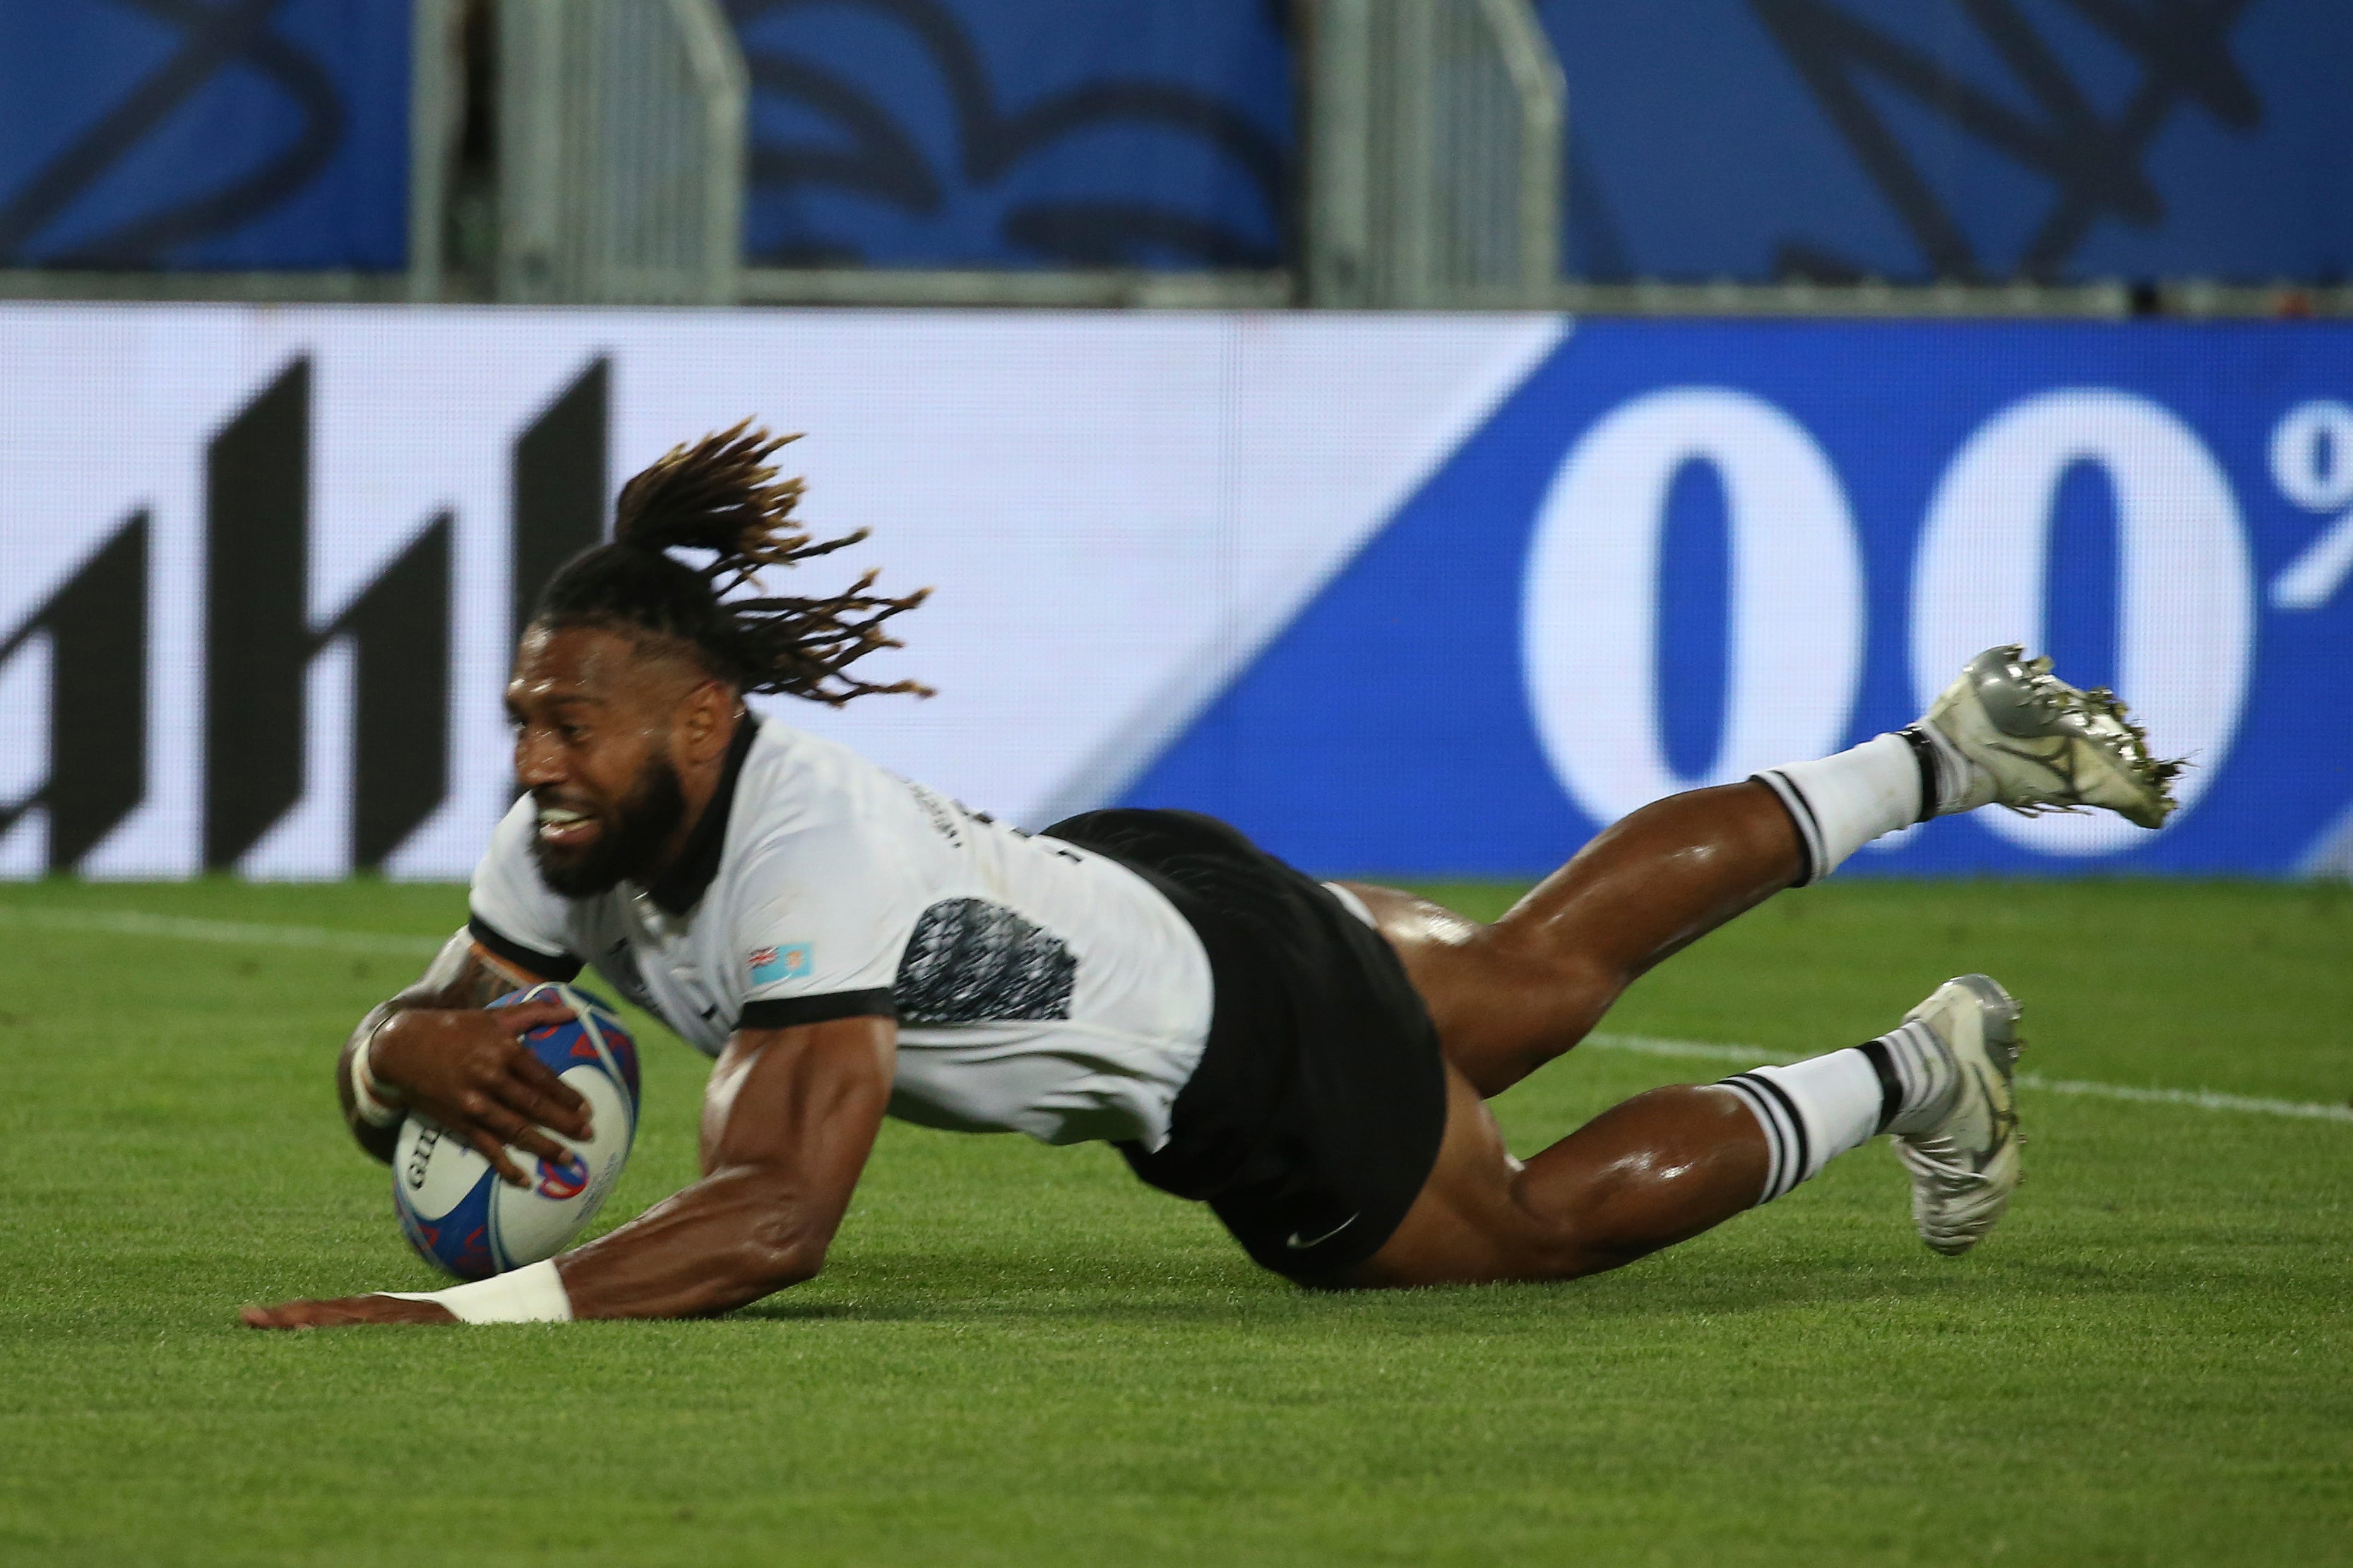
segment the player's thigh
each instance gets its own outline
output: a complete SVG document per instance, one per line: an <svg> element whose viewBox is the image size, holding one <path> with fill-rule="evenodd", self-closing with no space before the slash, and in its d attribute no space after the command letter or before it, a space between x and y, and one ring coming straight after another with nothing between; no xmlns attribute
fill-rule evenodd
<svg viewBox="0 0 2353 1568"><path fill-rule="evenodd" d="M1563 1278L1583 1270L1573 1228L1546 1220L1524 1206L1517 1194L1522 1173L1479 1091L1461 1071L1449 1064L1447 1121L1437 1162L1404 1220L1374 1257L1350 1272L1340 1283L1354 1288L1390 1288Z"/></svg>
<svg viewBox="0 0 2353 1568"><path fill-rule="evenodd" d="M1430 900L1394 889L1349 882L1401 961L1437 1028L1442 1053L1483 1095L1493 1096L1575 1045L1614 1000L1623 980L1578 962L1576 954L1551 952L1498 926L1482 925Z"/></svg>

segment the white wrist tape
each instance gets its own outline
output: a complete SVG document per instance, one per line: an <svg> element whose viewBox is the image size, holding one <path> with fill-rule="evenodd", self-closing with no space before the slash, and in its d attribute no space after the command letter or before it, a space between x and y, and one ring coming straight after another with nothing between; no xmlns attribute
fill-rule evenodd
<svg viewBox="0 0 2353 1568"><path fill-rule="evenodd" d="M567 1322L573 1321L571 1304L554 1259L548 1259L484 1279L432 1293L381 1292L398 1299L430 1301L442 1305L463 1323L527 1322Z"/></svg>
<svg viewBox="0 0 2353 1568"><path fill-rule="evenodd" d="M349 1077L356 1111L363 1121L374 1127L389 1127L401 1121L406 1114L405 1107L396 1102L371 1069L370 1053L375 1034L384 1026L381 1022L351 1055Z"/></svg>

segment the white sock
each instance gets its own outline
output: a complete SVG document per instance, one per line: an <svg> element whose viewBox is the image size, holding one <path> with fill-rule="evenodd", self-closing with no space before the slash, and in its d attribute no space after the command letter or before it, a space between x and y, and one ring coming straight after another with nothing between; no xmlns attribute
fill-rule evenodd
<svg viewBox="0 0 2353 1568"><path fill-rule="evenodd" d="M1925 725L1883 734L1831 757L1786 765L1752 775L1773 790L1797 826L1806 863L1800 886L1820 880L1870 840L1935 816L1934 804L1942 797L1936 746L1950 744L1921 732Z"/></svg>
<svg viewBox="0 0 2353 1568"><path fill-rule="evenodd" d="M1831 1157L1866 1142L1880 1131L1883 1096L1879 1072L1860 1048L1849 1048L1784 1067L1764 1067L1722 1080L1720 1086L1738 1095L1754 1113L1766 1136L1770 1152L1766 1181L1757 1204L1768 1203L1820 1172Z"/></svg>
<svg viewBox="0 0 2353 1568"><path fill-rule="evenodd" d="M1764 1131L1769 1149L1767 1174L1758 1203L1769 1202L1820 1171L1836 1155L1860 1146L1882 1131L1901 1135L1927 1130L1946 1114L1959 1082L1949 1053L1926 1025L1915 1019L1866 1044L1785 1066L1765 1066L1720 1081L1746 1103Z"/></svg>

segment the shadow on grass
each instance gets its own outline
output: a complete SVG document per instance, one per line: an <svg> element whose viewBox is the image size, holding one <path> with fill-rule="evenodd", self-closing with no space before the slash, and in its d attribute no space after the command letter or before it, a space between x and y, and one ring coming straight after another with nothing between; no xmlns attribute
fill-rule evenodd
<svg viewBox="0 0 2353 1568"><path fill-rule="evenodd" d="M894 1268L888 1281L862 1269L836 1287L848 1300L769 1299L732 1314L740 1321L785 1322L1113 1323L1210 1328L1328 1322L1446 1332L1484 1331L1528 1320L1616 1326L1681 1319L1762 1317L1806 1308L1969 1306L1989 1290L2080 1301L2088 1297L2138 1298L2163 1289L2142 1272L2071 1258L1824 1262L1734 1258L1700 1264L1634 1265L1621 1272L1575 1281L1435 1287L1408 1290L1317 1291L1296 1288L1272 1276L1216 1271L1180 1279L1141 1264L1076 1277L1065 1268L1048 1275L969 1263L928 1277Z"/></svg>

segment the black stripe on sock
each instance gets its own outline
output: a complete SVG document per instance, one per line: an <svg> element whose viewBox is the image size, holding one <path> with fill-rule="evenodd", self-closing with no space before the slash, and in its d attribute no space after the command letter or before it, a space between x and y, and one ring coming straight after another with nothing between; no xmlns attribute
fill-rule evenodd
<svg viewBox="0 0 2353 1568"><path fill-rule="evenodd" d="M1825 863L1827 857L1822 832L1819 819L1802 790L1785 775L1783 780L1788 794L1803 815L1810 865L1807 880L1810 884L1819 880L1829 872Z"/></svg>
<svg viewBox="0 0 2353 1568"><path fill-rule="evenodd" d="M1920 777L1921 805L1915 823L1926 823L1936 815L1939 805L1938 763L1934 742L1915 724L1894 731L1912 748Z"/></svg>
<svg viewBox="0 0 2353 1568"><path fill-rule="evenodd" d="M1765 1189L1758 1201L1760 1205L1784 1195L1799 1180L1802 1169L1792 1164L1793 1145L1801 1133L1791 1124L1786 1097L1767 1094L1768 1086L1752 1073L1743 1073L1721 1081L1748 1102L1768 1142L1768 1169Z"/></svg>
<svg viewBox="0 0 2353 1568"><path fill-rule="evenodd" d="M1765 784L1780 803L1796 827L1806 863L1805 873L1799 885L1810 885L1827 876L1826 851L1819 822L1802 791L1778 770L1751 775L1751 781Z"/></svg>
<svg viewBox="0 0 2353 1568"><path fill-rule="evenodd" d="M1760 1205L1780 1195L1779 1178L1784 1159L1785 1139L1774 1123L1771 1110L1746 1082L1745 1074L1718 1081L1718 1085L1733 1092L1750 1111L1767 1144L1768 1166L1764 1185L1756 1203Z"/></svg>
<svg viewBox="0 0 2353 1568"><path fill-rule="evenodd" d="M1804 1178L1810 1166L1810 1144L1804 1123L1792 1100L1769 1079L1749 1076L1746 1080L1760 1085L1782 1109L1789 1121L1794 1139L1796 1156L1794 1170L1788 1185L1792 1188Z"/></svg>
<svg viewBox="0 0 2353 1568"><path fill-rule="evenodd" d="M1881 1086L1883 1100L1882 1112L1875 1129L1875 1133L1884 1133L1903 1107L1904 1089L1901 1079L1894 1067L1889 1047L1881 1039L1873 1039L1858 1047L1873 1068Z"/></svg>

